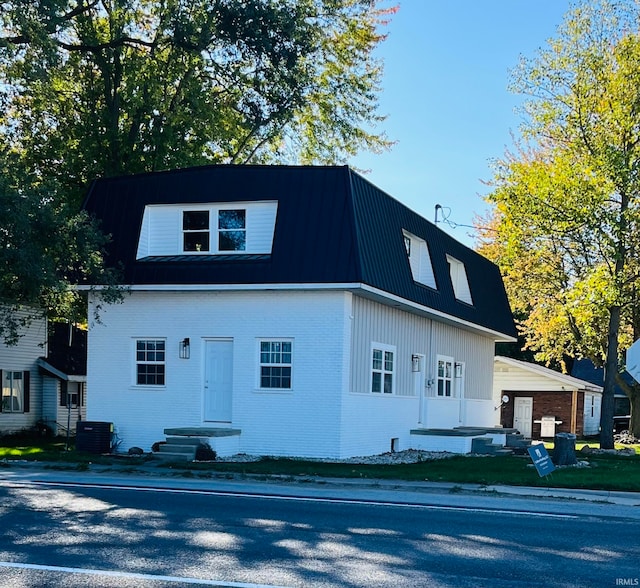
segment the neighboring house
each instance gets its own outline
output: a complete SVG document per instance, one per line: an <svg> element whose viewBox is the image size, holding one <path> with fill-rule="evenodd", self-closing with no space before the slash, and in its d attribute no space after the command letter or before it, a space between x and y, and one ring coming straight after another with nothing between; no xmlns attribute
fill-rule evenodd
<svg viewBox="0 0 640 588"><path fill-rule="evenodd" d="M121 304L105 305L100 309L100 321L89 326L87 420L114 423L124 449L137 445L147 450L169 432L209 437L220 454L240 451L252 454L342 458L410 448L421 442L410 430L429 427L494 426L496 419L492 396L494 342L515 340L516 332L498 268L346 167L246 166L213 166L98 180L91 188L84 205L112 238L107 262L122 268L123 282L130 290ZM89 317L93 316L97 301L89 292Z"/></svg>
<svg viewBox="0 0 640 588"><path fill-rule="evenodd" d="M77 421L85 419L85 398L87 345L87 331L66 323L54 323L49 325L48 354L46 358L39 358L38 363L42 377L42 420L52 431L56 435L69 433L75 434Z"/></svg>
<svg viewBox="0 0 640 588"><path fill-rule="evenodd" d="M0 435L26 430L34 430L38 426L47 425L53 434L65 433L68 428L75 433L75 423L84 417L84 384L86 380L86 332L64 325L48 325L44 316L33 321L25 328L16 346L0 345L0 380L2 384L2 401L0 407ZM70 337L70 332L75 333L74 338Z"/></svg>
<svg viewBox="0 0 640 588"><path fill-rule="evenodd" d="M631 411L630 399L618 385L614 386L614 431L618 432L629 428ZM604 384L604 368L595 366L591 360L585 358L574 361L571 371L572 376L585 380L602 387ZM626 371L621 375L629 385L633 385L635 382L632 376Z"/></svg>
<svg viewBox="0 0 640 588"><path fill-rule="evenodd" d="M42 381L37 365L38 359L45 351L47 339L47 323L44 316L32 321L28 326L24 327L23 335L15 346L10 346L0 343L0 380L2 387L2 400L0 404L0 434L6 434L34 428L41 417L42 405L42 398L40 393Z"/></svg>
<svg viewBox="0 0 640 588"><path fill-rule="evenodd" d="M497 356L494 361L494 395L496 406L500 408L500 420L502 427L514 427L527 438L537 439L551 437L556 433L566 432L575 434L579 437L597 435L599 431L602 388L589 382L550 369L540 365L501 356Z"/></svg>

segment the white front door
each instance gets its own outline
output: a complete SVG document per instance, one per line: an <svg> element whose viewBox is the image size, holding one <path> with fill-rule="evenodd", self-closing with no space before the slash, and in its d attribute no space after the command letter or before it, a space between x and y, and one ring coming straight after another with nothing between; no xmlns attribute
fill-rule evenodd
<svg viewBox="0 0 640 588"><path fill-rule="evenodd" d="M532 434L532 421L533 397L516 397L514 404L514 419L513 426L526 438L531 438Z"/></svg>
<svg viewBox="0 0 640 588"><path fill-rule="evenodd" d="M204 421L231 422L232 412L233 366L233 342L229 340L206 341L205 348L204 400Z"/></svg>

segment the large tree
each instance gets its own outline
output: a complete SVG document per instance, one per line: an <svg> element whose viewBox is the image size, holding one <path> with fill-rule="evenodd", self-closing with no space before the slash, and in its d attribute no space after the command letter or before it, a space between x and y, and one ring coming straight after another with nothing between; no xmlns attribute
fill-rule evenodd
<svg viewBox="0 0 640 588"><path fill-rule="evenodd" d="M581 1L572 7L554 39L532 59L523 59L514 75L515 89L528 96L524 129L525 146L497 162L494 184L489 200L495 204L494 231L484 231L482 249L501 264L514 308L526 318L520 323L529 345L542 361L562 361L564 356L587 357L606 369L601 418L601 443L604 448L613 448L614 385L619 382L633 401L635 431L639 430L640 394L622 382L619 376L624 367L624 351L639 333L637 305L640 203L640 38L638 26L640 11L635 0L613 1Z"/></svg>
<svg viewBox="0 0 640 588"><path fill-rule="evenodd" d="M373 0L0 0L0 158L0 175L6 189L0 214L3 233L0 285L0 334L15 342L15 308L38 304L52 314L69 316L70 284L78 271L103 272L97 265L101 239L95 228L77 215L82 196L93 178L210 163L340 163L361 149L380 150L390 145L379 128L378 93L382 67L372 53L385 36L381 30L392 9L380 9Z"/></svg>
<svg viewBox="0 0 640 588"><path fill-rule="evenodd" d="M78 200L91 178L209 163L286 162L339 162L361 149L382 149L389 144L378 128L377 96L382 68L372 54L384 36L379 30L388 11L367 0L13 0L0 3L0 140L18 153L27 172L57 179L68 195Z"/></svg>
<svg viewBox="0 0 640 588"><path fill-rule="evenodd" d="M83 297L78 291L70 288L70 284L89 280L108 286L99 293L103 302L115 302L121 298L123 292L116 284L116 271L104 267L102 251L106 239L87 215L72 209L65 203L58 202L50 196L56 191L49 183L22 181L20 188L11 183L9 170L0 158L0 270L0 342L10 345L16 344L24 332L23 327L40 316L63 316L72 321L80 321L86 312Z"/></svg>

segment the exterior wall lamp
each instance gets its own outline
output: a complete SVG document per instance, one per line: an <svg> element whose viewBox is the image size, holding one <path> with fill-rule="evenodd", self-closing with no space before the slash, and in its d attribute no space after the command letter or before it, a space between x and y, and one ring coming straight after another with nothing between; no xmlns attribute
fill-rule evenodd
<svg viewBox="0 0 640 588"><path fill-rule="evenodd" d="M411 357L412 372L420 372L420 367L421 369L420 362L420 356L415 354L414 353Z"/></svg>
<svg viewBox="0 0 640 588"><path fill-rule="evenodd" d="M190 338L184 338L179 344L179 357L182 359L190 359Z"/></svg>

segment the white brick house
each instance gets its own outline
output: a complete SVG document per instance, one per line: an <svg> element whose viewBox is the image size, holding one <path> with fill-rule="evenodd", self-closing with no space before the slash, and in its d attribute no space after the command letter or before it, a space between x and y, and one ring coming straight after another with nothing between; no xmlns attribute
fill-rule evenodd
<svg viewBox="0 0 640 588"><path fill-rule="evenodd" d="M218 452L341 458L413 447L412 429L496 425L492 395L494 342L514 339L515 330L498 269L346 167L213 166L96 181L84 204L112 237L109 261L124 268L122 281L130 290L123 303L103 307L100 322L89 326L87 420L114 422L124 449L136 445L148 450L154 442L163 440L166 429L186 428L207 435L227 432L232 441L217 447Z"/></svg>

